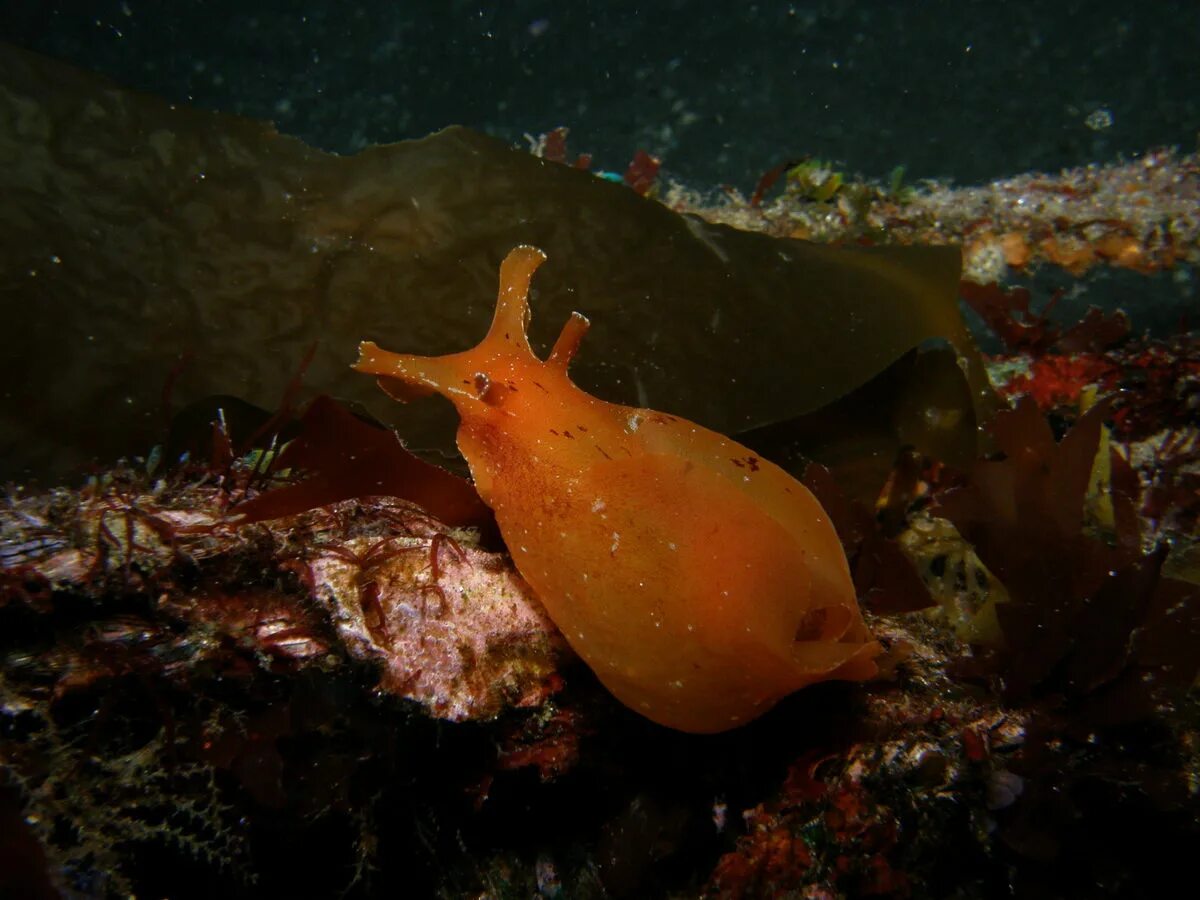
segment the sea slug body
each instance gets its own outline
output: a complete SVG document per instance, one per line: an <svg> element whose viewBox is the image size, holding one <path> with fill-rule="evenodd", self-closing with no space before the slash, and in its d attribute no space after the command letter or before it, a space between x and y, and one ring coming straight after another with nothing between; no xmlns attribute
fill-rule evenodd
<svg viewBox="0 0 1200 900"><path fill-rule="evenodd" d="M485 339L471 350L438 357L393 354L365 341L354 369L377 376L388 393L439 392L454 402L461 420L457 439L482 498L492 508L513 560L574 649L619 701L658 723L689 732L716 732L740 726L801 687L827 679L862 680L873 676L880 645L870 637L857 605L845 556L827 516L809 491L784 471L722 435L665 413L607 403L584 392L570 380L567 369L589 324L578 312L567 322L546 361L534 356L526 336L529 283L545 254L532 246L517 246L501 263L499 296L493 323Z"/></svg>

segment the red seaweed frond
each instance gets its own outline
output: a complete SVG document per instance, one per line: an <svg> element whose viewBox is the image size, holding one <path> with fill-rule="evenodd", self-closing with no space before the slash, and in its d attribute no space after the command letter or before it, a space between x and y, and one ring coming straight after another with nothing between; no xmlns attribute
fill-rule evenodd
<svg viewBox="0 0 1200 900"><path fill-rule="evenodd" d="M624 183L640 195L646 195L653 186L657 178L661 164L660 160L639 148L629 164L623 176Z"/></svg>
<svg viewBox="0 0 1200 900"><path fill-rule="evenodd" d="M558 126L543 136L543 147L542 158L566 165L566 156L567 136L570 130L564 126Z"/></svg>
<svg viewBox="0 0 1200 900"><path fill-rule="evenodd" d="M1053 694L1078 703L1097 721L1126 721L1147 715L1163 693L1189 686L1200 669L1200 659L1189 648L1200 642L1200 588L1162 577L1165 548L1143 553L1137 514L1136 479L1130 479L1116 460L1113 499L1117 529L1114 543L1087 534L1084 529L1084 506L1103 421L1113 405L1108 400L1094 405L1058 443L1031 398L1023 397L1014 410L998 413L992 426L1002 457L978 462L965 473L962 483L936 499L935 513L949 519L1008 591L1009 601L996 606L1006 648L995 658L1009 698L1016 700Z"/></svg>
<svg viewBox="0 0 1200 900"><path fill-rule="evenodd" d="M1028 289L1019 287L1005 290L994 283L985 285L963 280L960 285L960 293L963 299L984 321L987 326L1002 342L1009 352L1026 353L1037 356L1054 351L1066 353L1097 352L1115 344L1128 335L1131 326L1127 316L1119 310L1108 316L1096 307L1089 309L1083 320L1065 330L1048 318L1064 291L1057 291L1040 311L1032 309L1032 294Z"/></svg>
<svg viewBox="0 0 1200 900"><path fill-rule="evenodd" d="M1068 354L1050 352L1017 361L1026 363L1026 369L999 386L1000 392L1010 397L1023 394L1031 395L1042 410L1073 418L1087 388L1095 388L1098 394L1115 394L1112 423L1116 437L1129 442L1153 438L1165 429L1185 430L1191 427L1200 408L1200 339L1188 334L1167 340L1138 338L1102 352L1079 351Z"/></svg>
<svg viewBox="0 0 1200 900"><path fill-rule="evenodd" d="M305 471L307 478L258 495L234 508L240 524L291 515L342 500L374 495L395 496L414 502L446 524L491 528L491 513L468 482L411 454L392 431L366 423L330 397L320 396L313 401L299 421L300 433L278 455L272 467L276 470L290 468Z"/></svg>
<svg viewBox="0 0 1200 900"><path fill-rule="evenodd" d="M565 165L570 165L577 169L586 170L590 168L592 157L587 153L579 154L573 163L568 160L567 139L570 129L565 126L559 126L535 139L530 138L534 155L549 161Z"/></svg>
<svg viewBox="0 0 1200 900"><path fill-rule="evenodd" d="M797 160L785 160L761 175L757 182L749 202L751 209L760 207L765 194L771 189L783 174L808 158L803 157Z"/></svg>

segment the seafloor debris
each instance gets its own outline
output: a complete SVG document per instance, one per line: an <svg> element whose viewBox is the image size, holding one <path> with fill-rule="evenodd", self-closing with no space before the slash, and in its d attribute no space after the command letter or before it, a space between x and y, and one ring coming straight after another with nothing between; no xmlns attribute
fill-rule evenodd
<svg viewBox="0 0 1200 900"><path fill-rule="evenodd" d="M853 181L826 165L807 161L795 164L782 192L772 200L756 203L731 190L725 202L714 204L677 184L665 192L665 201L674 208L703 216L706 220L774 234L823 241L870 239L884 242L962 244L966 276L982 283L1000 279L1009 268L1019 270L1042 263L1058 265L1076 276L1094 265L1105 264L1147 272L1200 260L1200 155L1156 149L1135 160L1070 169L1057 174L1030 173L979 186L957 187L932 181L913 187Z"/></svg>

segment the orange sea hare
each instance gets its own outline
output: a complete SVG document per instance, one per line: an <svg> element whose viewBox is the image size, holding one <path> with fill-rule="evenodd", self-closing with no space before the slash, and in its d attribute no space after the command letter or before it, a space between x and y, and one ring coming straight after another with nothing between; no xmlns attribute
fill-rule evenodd
<svg viewBox="0 0 1200 900"><path fill-rule="evenodd" d="M534 356L526 335L529 280L546 256L536 248L520 245L502 262L497 309L487 337L473 350L436 357L392 354L364 341L355 369L378 376L384 389L396 396L435 391L451 399L461 418L457 441L484 500L492 507L513 559L569 642L619 700L656 722L690 732L717 732L741 725L804 685L828 679L862 680L873 675L880 647L870 636L859 612L843 551L822 507L804 487L779 468L717 433L668 414L607 403L574 386L566 370L589 324L580 314L572 315L545 362Z"/></svg>

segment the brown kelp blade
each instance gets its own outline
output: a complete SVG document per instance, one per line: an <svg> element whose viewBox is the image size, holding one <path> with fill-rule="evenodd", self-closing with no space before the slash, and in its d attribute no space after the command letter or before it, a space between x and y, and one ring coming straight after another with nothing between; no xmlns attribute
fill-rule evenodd
<svg viewBox="0 0 1200 900"><path fill-rule="evenodd" d="M830 468L839 487L851 497L868 504L873 502L897 461L897 454L904 448L912 448L929 457L955 466L967 466L976 456L976 412L969 386L962 377L952 346L930 346L909 351L864 384L818 410L738 435L740 441L799 476L811 460Z"/></svg>
<svg viewBox="0 0 1200 900"><path fill-rule="evenodd" d="M685 217L634 192L456 126L417 141L370 148L350 158L323 153L260 122L170 105L12 47L1 46L0 62L0 304L9 337L0 351L0 477L62 478L88 461L143 449L158 439L160 389L182 353L193 357L173 388L180 403L223 392L269 408L276 402L296 362L317 337L321 345L306 374L307 387L360 402L388 421L402 420L404 437L415 446L449 443L449 429L438 430L439 403L397 409L347 367L361 338L398 350L435 355L473 346L489 326L498 262L518 243L534 243L550 255L535 284L533 346L541 353L573 310L595 323L572 373L581 386L606 399L664 409L729 434L788 419L839 399L928 338L947 338L960 356L977 405L988 403L984 373L957 311L958 251L951 248L835 248L747 233Z"/></svg>

